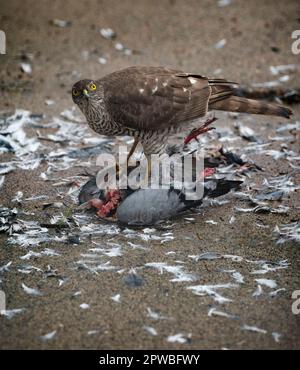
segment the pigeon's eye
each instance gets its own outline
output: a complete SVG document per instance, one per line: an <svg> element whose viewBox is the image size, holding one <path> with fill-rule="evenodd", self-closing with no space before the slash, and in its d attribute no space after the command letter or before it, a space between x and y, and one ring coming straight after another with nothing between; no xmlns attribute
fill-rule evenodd
<svg viewBox="0 0 300 370"><path fill-rule="evenodd" d="M91 90L96 90L96 85L93 83L91 83L89 87L90 87Z"/></svg>
<svg viewBox="0 0 300 370"><path fill-rule="evenodd" d="M72 92L73 96L78 96L80 93L80 91L76 89L72 89L74 90Z"/></svg>

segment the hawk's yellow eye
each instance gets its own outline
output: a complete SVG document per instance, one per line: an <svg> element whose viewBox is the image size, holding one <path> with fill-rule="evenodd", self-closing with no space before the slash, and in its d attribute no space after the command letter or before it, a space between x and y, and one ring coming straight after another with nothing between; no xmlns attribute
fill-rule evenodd
<svg viewBox="0 0 300 370"><path fill-rule="evenodd" d="M72 94L73 92L73 96L78 96L80 94L79 90L75 89L73 89Z"/></svg>
<svg viewBox="0 0 300 370"><path fill-rule="evenodd" d="M93 83L91 83L89 87L90 87L91 90L96 90L96 85Z"/></svg>

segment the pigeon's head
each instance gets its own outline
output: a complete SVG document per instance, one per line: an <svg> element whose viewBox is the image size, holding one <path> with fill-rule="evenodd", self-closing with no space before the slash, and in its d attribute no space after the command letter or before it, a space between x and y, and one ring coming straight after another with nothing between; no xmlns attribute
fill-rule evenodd
<svg viewBox="0 0 300 370"><path fill-rule="evenodd" d="M89 108L89 107L94 106L98 103L101 98L101 95L99 87L95 81L89 79L85 79L77 82L73 85L72 90L72 98L75 104L77 104L84 114L86 114L86 113Z"/></svg>
<svg viewBox="0 0 300 370"><path fill-rule="evenodd" d="M122 200L123 194L119 189L108 189L101 192L98 197L92 197L84 204L88 208L93 208L97 210L96 215L103 219L112 221L116 221L116 212L118 207Z"/></svg>
<svg viewBox="0 0 300 370"><path fill-rule="evenodd" d="M83 208L95 208L99 217L107 219L114 216L117 209L124 195L122 191L118 189L100 189L97 184L96 177L92 176L90 180L81 188L79 195L79 202Z"/></svg>

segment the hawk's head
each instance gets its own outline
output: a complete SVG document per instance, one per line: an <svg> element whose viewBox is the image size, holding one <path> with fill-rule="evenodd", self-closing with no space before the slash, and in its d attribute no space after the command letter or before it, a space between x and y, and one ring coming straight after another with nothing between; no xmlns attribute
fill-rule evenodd
<svg viewBox="0 0 300 370"><path fill-rule="evenodd" d="M86 114L88 109L90 105L94 105L99 99L99 93L97 89L97 83L94 81L89 79L85 79L77 82L73 85L72 90L72 98L75 104L77 104L82 111Z"/></svg>

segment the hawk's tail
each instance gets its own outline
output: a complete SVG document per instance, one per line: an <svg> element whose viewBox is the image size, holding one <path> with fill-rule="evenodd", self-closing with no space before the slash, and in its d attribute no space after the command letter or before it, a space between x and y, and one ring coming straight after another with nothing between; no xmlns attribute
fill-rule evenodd
<svg viewBox="0 0 300 370"><path fill-rule="evenodd" d="M285 107L279 105L271 104L261 101L246 98L237 96L234 95L234 90L232 87L233 83L225 80L208 80L212 90L211 95L209 102L209 109L221 110L233 112L248 113L255 114L270 115L279 116L283 117L288 118L293 114L291 110Z"/></svg>

